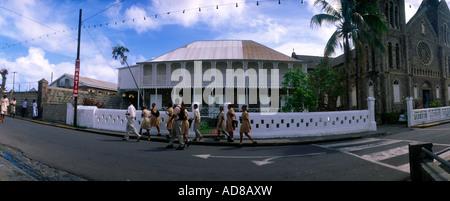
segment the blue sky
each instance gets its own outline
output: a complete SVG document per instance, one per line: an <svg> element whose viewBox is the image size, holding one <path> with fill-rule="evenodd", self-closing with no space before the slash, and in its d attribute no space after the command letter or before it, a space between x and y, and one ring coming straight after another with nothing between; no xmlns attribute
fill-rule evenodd
<svg viewBox="0 0 450 201"><path fill-rule="evenodd" d="M299 0L282 0L280 5L277 0L261 0L256 6L256 0L117 0L85 0L81 1L67 0L0 0L0 67L6 67L11 72L16 72L16 91L20 82L22 91L32 87L37 87L37 81L44 78L50 82L52 71L54 79L65 73L73 74L76 55L77 31L79 9L83 9L83 21L81 51L81 76L84 76L117 83L117 68L123 65L111 58L112 46L123 45L129 48L128 61L132 63L146 61L197 40L253 40L290 56L293 49L299 54L320 56L327 41L334 30L332 26L313 29L308 25L312 16L320 12L320 8L312 4L313 0L305 0L302 5ZM421 1L417 0L406 0L406 16L408 20L415 13ZM7 89L12 89L13 73L10 73L7 80ZM446 1L450 6L450 0Z"/></svg>

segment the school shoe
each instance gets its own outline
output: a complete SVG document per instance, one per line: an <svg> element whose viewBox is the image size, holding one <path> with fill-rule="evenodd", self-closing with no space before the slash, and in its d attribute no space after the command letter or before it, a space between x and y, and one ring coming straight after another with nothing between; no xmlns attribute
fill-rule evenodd
<svg viewBox="0 0 450 201"><path fill-rule="evenodd" d="M184 146L179 146L175 149L178 150L184 150Z"/></svg>
<svg viewBox="0 0 450 201"><path fill-rule="evenodd" d="M189 147L191 144L191 140L190 140L186 142L187 147Z"/></svg>
<svg viewBox="0 0 450 201"><path fill-rule="evenodd" d="M139 142L141 138L141 137L140 135L137 139L137 142Z"/></svg>
<svg viewBox="0 0 450 201"><path fill-rule="evenodd" d="M256 146L257 145L257 141L253 141L253 146Z"/></svg>

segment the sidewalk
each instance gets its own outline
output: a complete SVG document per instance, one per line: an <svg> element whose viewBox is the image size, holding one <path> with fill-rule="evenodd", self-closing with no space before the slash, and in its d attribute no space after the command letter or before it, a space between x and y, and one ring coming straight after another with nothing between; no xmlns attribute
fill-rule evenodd
<svg viewBox="0 0 450 201"><path fill-rule="evenodd" d="M385 125L377 126L377 131L366 132L345 134L324 136L312 136L289 138L280 138L254 139L258 142L256 146L275 146L298 145L310 144L335 141L355 139L365 137L371 137L395 134L413 130L413 128L409 128L402 124L403 125ZM28 174L26 169L15 163L4 149L0 145L0 181L37 181L38 179ZM43 122L41 121L28 119L19 117L19 119L46 125L86 132L123 138L125 133L123 132L119 132L82 128L78 128L62 124ZM202 141L192 142L192 145L219 146L238 146L239 142L239 134L235 135L235 139L233 143L227 142L225 136L222 135L220 141L213 140L216 135L205 135ZM168 143L169 141L166 136L166 133L162 133L162 136L151 135L151 141L157 142ZM253 146L250 140L244 136L243 146ZM144 135L141 139L143 141L148 140L147 136ZM135 138L135 136L130 136L130 138Z"/></svg>

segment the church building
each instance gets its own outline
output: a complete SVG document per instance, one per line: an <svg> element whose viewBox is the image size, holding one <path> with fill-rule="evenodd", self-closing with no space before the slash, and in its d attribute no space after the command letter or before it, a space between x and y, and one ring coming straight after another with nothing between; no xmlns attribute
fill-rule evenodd
<svg viewBox="0 0 450 201"><path fill-rule="evenodd" d="M389 32L381 38L386 48L386 53L382 53L369 46L365 46L366 56L365 61L359 63L358 88L356 86L356 80L353 79L351 101L352 109L367 109L366 97L375 97L375 109L377 115L390 112L399 113L406 110L406 97L414 97L414 108L427 108L438 102L443 105L450 105L450 13L449 8L445 0L423 0L419 8L412 18L406 24L405 13L405 0L379 0L379 12L385 14ZM343 66L344 59L342 55L331 60L332 67ZM337 100L341 105L345 105L345 96ZM305 56L292 54L293 58L304 59Z"/></svg>

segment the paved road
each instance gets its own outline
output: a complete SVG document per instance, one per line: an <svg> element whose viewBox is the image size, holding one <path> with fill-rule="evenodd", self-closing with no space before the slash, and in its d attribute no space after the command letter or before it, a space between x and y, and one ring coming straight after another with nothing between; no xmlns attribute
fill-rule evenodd
<svg viewBox="0 0 450 201"><path fill-rule="evenodd" d="M193 145L182 151L164 148L167 143L143 141L137 143L133 140L126 142L117 137L101 135L43 125L21 120L8 118L6 124L0 124L0 144L10 146L22 151L25 157L41 162L53 168L75 174L89 180L113 180L117 181L134 180L156 181L161 180L193 180L197 181L218 180L222 181L233 180L274 180L283 181L292 180L297 181L301 180L314 181L355 180L372 181L377 180L388 181L409 180L408 157L404 147L411 141L428 141L440 144L435 146L434 152L450 145L450 124L423 129L419 129L383 137L357 139L353 140L306 145L262 147L241 147L207 146Z"/></svg>

